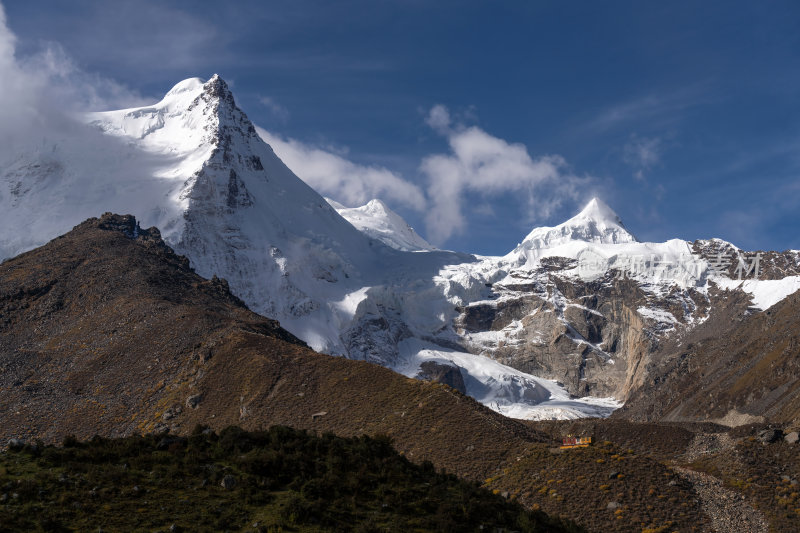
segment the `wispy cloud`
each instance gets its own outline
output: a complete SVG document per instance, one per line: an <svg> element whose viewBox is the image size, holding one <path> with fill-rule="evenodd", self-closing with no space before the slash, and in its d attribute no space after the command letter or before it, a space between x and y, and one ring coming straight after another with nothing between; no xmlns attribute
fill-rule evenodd
<svg viewBox="0 0 800 533"><path fill-rule="evenodd" d="M689 87L666 94L650 94L616 104L600 111L596 116L585 122L583 127L588 130L597 133L608 131L618 127L628 127L640 121L645 121L657 127L662 128L679 120L685 111L693 107L707 102L708 98L702 85Z"/></svg>
<svg viewBox="0 0 800 533"><path fill-rule="evenodd" d="M424 213L428 236L439 245L468 227L466 208L467 195L483 199L468 210L489 217L494 214L489 198L513 192L531 214L530 220L548 218L565 203L582 199L582 192L595 181L590 178L576 176L570 172L564 159L556 154L532 158L523 144L507 142L475 126L466 126L459 122L454 123L451 112L443 105L435 105L424 119L428 126L448 141L450 153L425 155L418 167L426 189L411 180L384 167L358 164L348 159L346 151L308 144L257 128L260 135L295 173L319 192L349 206L360 205L373 198L379 198Z"/></svg>
<svg viewBox="0 0 800 533"><path fill-rule="evenodd" d="M144 102L140 95L109 79L80 70L59 45L49 42L35 54L19 58L16 53L17 38L8 26L4 8L0 3L0 96L0 160L7 160L36 143L41 144L43 138L54 133L68 131L71 138L81 134L82 129L73 119L73 113L89 109L97 110L136 105Z"/></svg>
<svg viewBox="0 0 800 533"><path fill-rule="evenodd" d="M586 186L591 178L581 178L570 173L564 159L557 155L547 155L534 158L530 156L525 146L519 143L511 143L490 134L478 127L452 123L447 108L438 104L430 110L426 122L435 131L446 138L450 147L450 153L429 155L423 159L420 169L428 181L427 192L430 205L426 218L428 234L433 242L440 244L455 234L464 231L467 226L464 202L466 193L488 196L511 192L523 194L527 201L529 211L537 214L540 219L547 218L567 200L577 201L582 186Z"/></svg>
<svg viewBox="0 0 800 533"><path fill-rule="evenodd" d="M420 211L428 204L421 188L394 172L379 166L360 165L348 159L341 153L336 153L326 148L303 143L294 139L286 138L257 127L258 134L270 144L281 159L302 179L320 193L350 207L361 205L374 198L378 198Z"/></svg>
<svg viewBox="0 0 800 533"><path fill-rule="evenodd" d="M438 104L430 109L425 119L425 123L435 131L445 135L449 133L451 124L451 119L449 111L444 105Z"/></svg>

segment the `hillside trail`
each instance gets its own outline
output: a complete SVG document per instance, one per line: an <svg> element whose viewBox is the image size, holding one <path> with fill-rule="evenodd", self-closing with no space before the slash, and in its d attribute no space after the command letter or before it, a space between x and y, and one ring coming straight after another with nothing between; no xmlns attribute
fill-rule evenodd
<svg viewBox="0 0 800 533"><path fill-rule="evenodd" d="M744 496L723 487L721 480L711 475L676 465L672 468L683 478L692 484L700 498L703 509L712 521L712 531L719 533L760 533L769 531L769 525L763 514L750 505ZM701 433L696 436L681 459L684 464L692 462L704 455L728 449L734 446L734 441L725 433Z"/></svg>

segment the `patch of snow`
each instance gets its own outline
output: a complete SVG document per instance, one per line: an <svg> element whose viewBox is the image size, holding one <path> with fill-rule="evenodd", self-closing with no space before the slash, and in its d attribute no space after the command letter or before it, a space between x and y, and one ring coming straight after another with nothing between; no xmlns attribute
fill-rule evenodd
<svg viewBox="0 0 800 533"><path fill-rule="evenodd" d="M662 323L678 324L678 321L673 314L667 311L658 308L638 307L637 312L643 317Z"/></svg>
<svg viewBox="0 0 800 533"><path fill-rule="evenodd" d="M735 280L720 276L713 279L713 282L723 289L732 290L738 288L751 295L754 308L762 310L766 310L773 306L792 294L800 290L800 276L789 276L782 279L774 280L763 280L755 279Z"/></svg>
<svg viewBox="0 0 800 533"><path fill-rule="evenodd" d="M549 249L578 241L585 243L606 244L615 244L636 242L636 238L626 230L619 216L608 206L599 199L593 198L580 213L563 223L553 227L539 227L531 231L512 253L529 256L540 256L536 251Z"/></svg>

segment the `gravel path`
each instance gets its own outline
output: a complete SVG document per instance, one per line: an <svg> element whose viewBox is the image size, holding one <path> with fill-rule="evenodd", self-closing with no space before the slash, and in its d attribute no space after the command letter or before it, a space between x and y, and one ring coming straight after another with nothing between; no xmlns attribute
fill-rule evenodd
<svg viewBox="0 0 800 533"><path fill-rule="evenodd" d="M686 468L674 467L675 471L682 477L692 483L700 499L704 510L711 520L713 531L719 533L759 533L769 531L768 523L762 514L747 503L745 497L723 487L720 480L707 474L694 471Z"/></svg>
<svg viewBox="0 0 800 533"><path fill-rule="evenodd" d="M681 460L686 463L690 463L707 454L723 451L733 447L735 444L733 439L726 433L701 433L696 435L688 447Z"/></svg>

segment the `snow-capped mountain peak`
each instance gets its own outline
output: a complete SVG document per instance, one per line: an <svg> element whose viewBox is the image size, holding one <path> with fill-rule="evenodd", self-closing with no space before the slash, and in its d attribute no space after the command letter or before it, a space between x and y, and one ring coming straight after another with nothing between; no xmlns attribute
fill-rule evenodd
<svg viewBox="0 0 800 533"><path fill-rule="evenodd" d="M325 198L337 212L359 230L372 238L376 239L393 248L403 251L427 251L437 249L424 239L399 215L388 207L385 203L378 199L373 199L361 207L349 208L333 200Z"/></svg>
<svg viewBox="0 0 800 533"><path fill-rule="evenodd" d="M551 227L539 227L532 230L510 255L517 255L522 254L531 259L541 256L540 252L577 243L610 244L633 243L638 241L625 227L620 218L611 208L598 198L593 198L578 214L561 224Z"/></svg>
<svg viewBox="0 0 800 533"><path fill-rule="evenodd" d="M625 227L620 218L608 205L596 197L590 200L579 214L574 217L570 220L581 219L609 226Z"/></svg>
<svg viewBox="0 0 800 533"><path fill-rule="evenodd" d="M144 226L159 226L163 237L176 251L189 257L198 273L210 278L214 274L226 278L239 296L255 310L282 320L289 327L303 319L313 329L309 315L316 311L320 322L329 319L323 309L336 279L346 279L365 269L355 266L371 260L383 247L374 245L333 210L320 195L292 173L256 133L254 125L237 105L225 81L217 75L205 82L195 77L178 83L158 102L151 106L87 114L84 118L92 143L55 139L50 142L59 147L53 163L44 168L39 151L24 156L15 167L0 170L0 219L13 229L0 238L0 258L43 243L101 210L134 214ZM32 181L30 169L55 168ZM327 335L314 346L322 349L334 335ZM49 217L41 217L41 205L50 206ZM20 187L26 181L38 186Z"/></svg>
<svg viewBox="0 0 800 533"><path fill-rule="evenodd" d="M178 83L169 91L165 95L164 99L173 98L183 93L195 91L201 88L205 83L200 77L194 77L182 81Z"/></svg>

